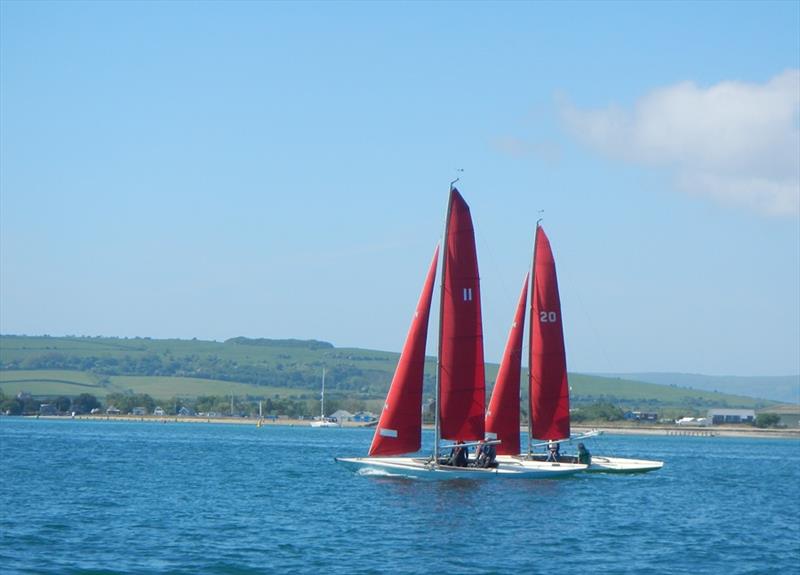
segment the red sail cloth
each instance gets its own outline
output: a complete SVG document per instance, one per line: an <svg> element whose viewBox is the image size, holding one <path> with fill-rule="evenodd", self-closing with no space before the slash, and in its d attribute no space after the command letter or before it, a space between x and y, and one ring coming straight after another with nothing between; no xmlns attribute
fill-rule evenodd
<svg viewBox="0 0 800 575"><path fill-rule="evenodd" d="M473 226L468 205L455 188L451 190L445 238L439 348L439 396L440 437L449 440L482 440L484 436L485 381L479 277Z"/></svg>
<svg viewBox="0 0 800 575"><path fill-rule="evenodd" d="M499 370L486 415L486 430L487 438L499 439L501 443L496 448L497 453L503 455L516 455L520 453L520 391L521 361L528 287L528 273L525 278Z"/></svg>
<svg viewBox="0 0 800 575"><path fill-rule="evenodd" d="M532 434L535 439L550 440L562 439L570 437L569 402L569 392L561 310L554 259L549 241L543 229L537 226L534 258L534 275L531 299L530 336L530 399L529 412L532 417Z"/></svg>
<svg viewBox="0 0 800 575"><path fill-rule="evenodd" d="M416 452L421 448L422 402L426 340L439 249L437 245L412 321L369 452L370 456L385 456Z"/></svg>

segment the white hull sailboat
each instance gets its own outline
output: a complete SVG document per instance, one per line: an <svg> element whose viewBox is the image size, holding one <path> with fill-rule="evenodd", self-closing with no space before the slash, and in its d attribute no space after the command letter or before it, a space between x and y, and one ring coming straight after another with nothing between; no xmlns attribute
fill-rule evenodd
<svg viewBox="0 0 800 575"><path fill-rule="evenodd" d="M660 461L636 459L593 455L587 472L627 473L642 473L657 470L663 468L664 462Z"/></svg>
<svg viewBox="0 0 800 575"><path fill-rule="evenodd" d="M433 454L429 457L409 457L421 448L422 398L426 338L438 257L438 247L435 253L367 457L335 458L338 462L362 474L407 477L428 480L510 478L546 478L568 475L586 467L565 465L558 462L526 466L514 461L495 462L487 467L451 464L440 452L456 445L439 445L442 440L461 443L462 448L481 443L485 440L484 427L485 383L479 279L473 226L468 206L456 189L451 186L442 258L442 283L440 309L438 362Z"/></svg>
<svg viewBox="0 0 800 575"><path fill-rule="evenodd" d="M584 470L590 473L643 473L663 468L664 462L660 461L615 457L592 454L590 464ZM523 454L514 456L498 455L497 459L500 464L511 464L515 462L520 462L525 465L531 462L547 463L548 455L535 453L530 456ZM558 462L562 464L571 464L578 463L577 456L558 456Z"/></svg>
<svg viewBox="0 0 800 575"><path fill-rule="evenodd" d="M572 437L570 430L569 390L560 301L555 264L549 240L542 227L537 222L532 270L533 276L530 302L528 448L527 453L514 454L508 449L512 446L518 447L519 417L510 422L506 414L518 408L518 394L519 370L512 374L511 381L501 381L502 367L487 417L487 429L508 447L497 457L502 465L516 461L532 466L548 462L557 462L565 464L589 464L585 469L590 472L639 473L660 469L664 462L596 455L572 456L560 455L557 446L599 435L598 430ZM504 403L499 400L495 409L495 395L503 393L502 386L512 386L511 396L506 390ZM525 322L520 312L524 296L520 300L515 325ZM549 448L553 446L554 452L536 453L534 447ZM518 338L521 346L522 337L519 333ZM535 439L545 443L534 444ZM579 451L585 446L579 443ZM511 384L517 382L516 390ZM519 353L514 360L519 362ZM523 295L527 288L526 282Z"/></svg>
<svg viewBox="0 0 800 575"><path fill-rule="evenodd" d="M320 416L319 420L311 422L310 426L316 428L320 428L339 427L338 423L329 419L325 418L324 404L325 382L325 368L323 367L322 375L321 398L321 409Z"/></svg>
<svg viewBox="0 0 800 575"><path fill-rule="evenodd" d="M394 457L338 458L335 460L362 475L404 477L408 478L428 480L463 479L489 479L497 477L535 479L558 478L585 469L585 466L574 466L570 464L554 462L523 462L498 456L497 461L498 465L492 468L462 467L443 464L434 464L432 458Z"/></svg>
<svg viewBox="0 0 800 575"><path fill-rule="evenodd" d="M520 454L520 390L521 360L525 320L525 310L528 293L528 276L526 275L497 376L494 388L486 414L485 427L487 439L500 441L497 447L497 461L500 466L518 466L526 470L541 472L557 467L559 471L575 473L586 470L587 466L576 461L549 461L526 454Z"/></svg>
<svg viewBox="0 0 800 575"><path fill-rule="evenodd" d="M531 462L548 463L555 461L562 464L580 464L577 455L558 455L555 459L545 450L553 444L568 445L579 441L583 441L602 434L599 430L592 430L582 434L573 436L567 439L532 445L534 450L530 454L508 455L498 454L497 459L501 464L510 464L516 462L527 464ZM592 454L589 466L583 465L587 473L643 473L657 470L662 468L665 463L661 461L596 455ZM534 451L538 448L545 451Z"/></svg>

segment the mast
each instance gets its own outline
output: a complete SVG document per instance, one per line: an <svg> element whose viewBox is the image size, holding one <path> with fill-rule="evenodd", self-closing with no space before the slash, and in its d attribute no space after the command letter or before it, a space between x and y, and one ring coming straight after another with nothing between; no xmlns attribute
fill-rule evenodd
<svg viewBox="0 0 800 575"><path fill-rule="evenodd" d="M322 377L321 400L321 422L324 422L325 418L324 413L324 399L325 377L325 367L323 367L322 372Z"/></svg>
<svg viewBox="0 0 800 575"><path fill-rule="evenodd" d="M439 364L438 369L439 379L437 393L438 407L437 438L441 440L464 441L481 441L485 439L485 380L479 273L475 240L475 233L469 206L454 186L450 191L443 266L443 278L440 317Z"/></svg>
<svg viewBox="0 0 800 575"><path fill-rule="evenodd" d="M441 389L441 363L443 340L443 315L445 296L445 280L447 271L446 267L448 248L448 236L452 204L452 195L455 184L460 180L457 178L450 182L449 194L443 243L441 270L440 307L439 305L439 330L435 392L435 420L434 424L435 435L433 457L434 464L438 464L439 456L440 431Z"/></svg>
<svg viewBox="0 0 800 575"><path fill-rule="evenodd" d="M561 308L555 262L550 242L542 227L537 225L534 262L536 274L531 298L530 387L530 422L531 438L550 440L566 439L570 437L569 406L569 388Z"/></svg>
<svg viewBox="0 0 800 575"><path fill-rule="evenodd" d="M533 428L532 390L533 364L533 351L532 338L534 326L534 320L533 316L534 310L534 302L536 286L536 259L538 240L538 230L540 226L541 218L536 222L536 228L534 236L534 246L531 270L530 309L531 318L529 322L529 335L528 350L529 354L528 393L529 397L528 406L528 458L532 458Z"/></svg>

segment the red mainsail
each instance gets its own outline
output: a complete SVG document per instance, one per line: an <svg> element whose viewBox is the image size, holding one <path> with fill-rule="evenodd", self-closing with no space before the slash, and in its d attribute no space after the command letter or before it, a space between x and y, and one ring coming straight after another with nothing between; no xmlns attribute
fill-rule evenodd
<svg viewBox="0 0 800 575"><path fill-rule="evenodd" d="M549 241L543 229L537 225L534 255L530 326L530 379L529 383L530 397L529 413L532 418L531 434L535 439L549 440L564 439L570 437L569 392L561 310L554 259Z"/></svg>
<svg viewBox="0 0 800 575"><path fill-rule="evenodd" d="M497 453L503 455L516 455L520 453L520 390L521 360L528 286L528 275L526 274L513 322L510 331L487 412L485 425L487 438L498 439L502 442L497 447Z"/></svg>
<svg viewBox="0 0 800 575"><path fill-rule="evenodd" d="M370 456L383 456L403 454L418 451L421 445L422 403L426 341L433 290L439 250L437 245L416 309L373 439L369 452Z"/></svg>
<svg viewBox="0 0 800 575"><path fill-rule="evenodd" d="M439 359L439 405L440 437L449 440L483 440L484 434L485 380L479 277L474 232L469 207L456 189L451 188L446 226L440 318Z"/></svg>

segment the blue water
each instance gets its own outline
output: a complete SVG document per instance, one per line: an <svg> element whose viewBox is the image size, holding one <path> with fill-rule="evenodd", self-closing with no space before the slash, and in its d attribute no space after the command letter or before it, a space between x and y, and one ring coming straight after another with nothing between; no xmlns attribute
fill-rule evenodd
<svg viewBox="0 0 800 575"><path fill-rule="evenodd" d="M663 470L643 475L583 475L561 480L459 481L433 482L359 476L333 462L333 455L364 455L373 433L365 429L322 429L201 424L54 421L0 418L0 570L4 573L435 573L512 573L549 574L598 573L743 574L798 573L800 563L800 441L781 440L652 436L603 436L589 445L592 452L665 460Z"/></svg>

